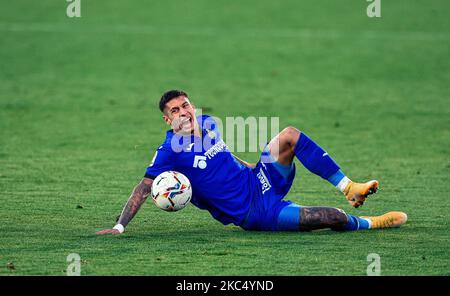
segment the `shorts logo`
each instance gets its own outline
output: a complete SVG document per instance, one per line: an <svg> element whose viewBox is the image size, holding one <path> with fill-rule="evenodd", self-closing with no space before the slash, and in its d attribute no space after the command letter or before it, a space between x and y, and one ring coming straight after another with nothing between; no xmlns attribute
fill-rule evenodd
<svg viewBox="0 0 450 296"><path fill-rule="evenodd" d="M263 194L271 188L271 184L269 182L266 176L260 167L260 170L257 176L262 186L262 194Z"/></svg>
<svg viewBox="0 0 450 296"><path fill-rule="evenodd" d="M194 161L193 166L195 168L205 169L207 165L206 161L206 157L204 156L197 155L194 157Z"/></svg>

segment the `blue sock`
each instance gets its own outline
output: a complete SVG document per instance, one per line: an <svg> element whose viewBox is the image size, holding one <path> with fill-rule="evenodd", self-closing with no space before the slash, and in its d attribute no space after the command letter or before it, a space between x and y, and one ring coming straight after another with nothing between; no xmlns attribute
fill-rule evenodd
<svg viewBox="0 0 450 296"><path fill-rule="evenodd" d="M295 153L300 162L310 171L315 174L327 180L335 186L346 176L341 172L339 167L329 155L317 144L306 135L302 132L299 139L296 144L295 149Z"/></svg>
<svg viewBox="0 0 450 296"><path fill-rule="evenodd" d="M329 182L335 186L337 186L341 180L345 177L345 174L340 170L338 170L338 171L327 179Z"/></svg>
<svg viewBox="0 0 450 296"><path fill-rule="evenodd" d="M369 223L366 219L359 217L347 214L348 219L348 223L340 230L350 231L359 230L369 229L370 227Z"/></svg>

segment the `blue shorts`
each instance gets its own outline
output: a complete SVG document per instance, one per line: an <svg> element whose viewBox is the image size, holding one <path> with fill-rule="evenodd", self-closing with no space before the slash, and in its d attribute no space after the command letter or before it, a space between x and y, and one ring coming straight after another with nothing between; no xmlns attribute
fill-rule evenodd
<svg viewBox="0 0 450 296"><path fill-rule="evenodd" d="M289 201L282 200L289 191L292 185L295 175L295 164L287 165L283 165L275 161L268 162L261 158L252 172L255 179L255 183L251 205L247 216L242 226L244 230L260 230L267 231L288 230L283 225L283 219L279 220L280 212L289 205L288 211L283 211L289 215L281 215L292 224L292 220L298 219L299 215L299 210L293 208L298 206Z"/></svg>

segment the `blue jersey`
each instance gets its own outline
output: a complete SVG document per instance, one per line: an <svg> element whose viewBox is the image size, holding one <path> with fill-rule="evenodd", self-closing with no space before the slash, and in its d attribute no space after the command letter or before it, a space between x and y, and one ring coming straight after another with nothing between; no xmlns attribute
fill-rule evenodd
<svg viewBox="0 0 450 296"><path fill-rule="evenodd" d="M157 150L151 164L146 171L145 177L153 179L162 172L172 170L183 173L191 182L193 193L191 201L198 208L208 210L213 217L225 225L231 223L242 226L250 207L255 180L250 169L236 160L221 137L216 122L208 115L197 116L202 134L202 138L193 135L183 136L176 134L171 130L167 131L165 141Z"/></svg>

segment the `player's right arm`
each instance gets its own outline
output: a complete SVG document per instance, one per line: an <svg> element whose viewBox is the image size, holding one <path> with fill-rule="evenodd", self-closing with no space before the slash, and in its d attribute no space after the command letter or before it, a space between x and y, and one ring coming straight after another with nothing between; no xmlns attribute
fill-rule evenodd
<svg viewBox="0 0 450 296"><path fill-rule="evenodd" d="M162 172L174 169L173 164L175 162L172 150L168 147L162 145L156 151L152 160L151 164L147 167L145 175L141 181L134 189L118 220L116 225L111 229L106 229L96 233L100 235L107 234L118 234L123 233L124 229L133 218L151 193L151 187L154 179Z"/></svg>
<svg viewBox="0 0 450 296"><path fill-rule="evenodd" d="M138 185L134 189L118 220L116 225L111 229L105 229L96 233L100 235L109 234L118 234L122 233L124 229L133 218L136 214L151 192L151 188L153 181L152 179L144 177Z"/></svg>

